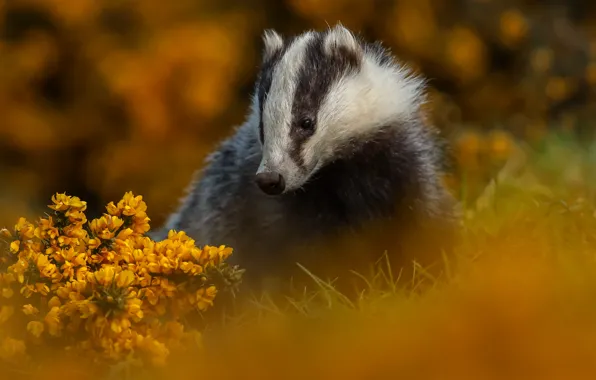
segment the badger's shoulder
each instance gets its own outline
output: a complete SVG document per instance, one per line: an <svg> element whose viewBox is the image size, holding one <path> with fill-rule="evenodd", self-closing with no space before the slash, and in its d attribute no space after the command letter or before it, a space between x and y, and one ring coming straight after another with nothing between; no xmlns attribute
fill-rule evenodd
<svg viewBox="0 0 596 380"><path fill-rule="evenodd" d="M260 158L261 152L255 126L251 119L236 129L232 136L222 141L213 152L206 158L203 169L197 173L202 179L214 182L213 185L222 186L237 186L242 182L248 180L251 175L256 171Z"/></svg>

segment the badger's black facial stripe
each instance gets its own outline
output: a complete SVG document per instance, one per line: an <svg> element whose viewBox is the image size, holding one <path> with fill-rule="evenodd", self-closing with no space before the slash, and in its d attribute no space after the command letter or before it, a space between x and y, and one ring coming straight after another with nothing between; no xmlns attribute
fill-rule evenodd
<svg viewBox="0 0 596 380"><path fill-rule="evenodd" d="M259 137L262 144L264 141L264 130L262 118L263 109L267 94L268 93L272 83L272 77L275 66L279 61L282 55L281 50L277 50L270 59L264 62L261 69L257 94L259 102Z"/></svg>
<svg viewBox="0 0 596 380"><path fill-rule="evenodd" d="M361 63L356 53L341 47L328 56L324 51L324 41L328 32L317 33L316 37L311 40L306 47L301 69L298 75L296 91L293 98L290 136L292 140L292 146L290 154L293 160L301 169L305 169L301 152L303 144L313 135L317 127L317 114L332 85L342 77L357 72L360 68ZM307 119L311 120L312 124L309 128L303 128L303 121Z"/></svg>

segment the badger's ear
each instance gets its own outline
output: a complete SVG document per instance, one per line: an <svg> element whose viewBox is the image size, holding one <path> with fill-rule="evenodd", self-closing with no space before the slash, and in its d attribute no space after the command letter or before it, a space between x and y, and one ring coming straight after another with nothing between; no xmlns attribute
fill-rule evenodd
<svg viewBox="0 0 596 380"><path fill-rule="evenodd" d="M353 33L346 28L340 23L329 29L325 37L324 44L324 52L328 55L347 53L359 59L362 57L363 53L362 47Z"/></svg>
<svg viewBox="0 0 596 380"><path fill-rule="evenodd" d="M272 29L268 29L263 32L262 37L263 42L264 46L263 51L263 61L267 61L276 53L283 48L284 42L282 36Z"/></svg>

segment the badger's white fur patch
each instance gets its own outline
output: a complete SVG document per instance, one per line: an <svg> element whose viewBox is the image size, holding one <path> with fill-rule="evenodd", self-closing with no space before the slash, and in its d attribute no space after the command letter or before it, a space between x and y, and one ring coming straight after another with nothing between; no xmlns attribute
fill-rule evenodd
<svg viewBox="0 0 596 380"><path fill-rule="evenodd" d="M278 51L283 48L283 39L275 30L269 29L270 30L265 30L262 37L264 45L263 57L264 61L269 59Z"/></svg>
<svg viewBox="0 0 596 380"><path fill-rule="evenodd" d="M299 73L304 61L305 52L309 42L315 35L311 32L306 32L292 42L284 55L274 69L271 86L264 105L262 115L264 127L264 136L263 157L258 172L270 170L278 171L283 176L288 187L292 187L299 183L301 174L296 164L290 157L289 152L292 148L292 142L290 138L290 130L292 119L292 108L294 96L298 82Z"/></svg>
<svg viewBox="0 0 596 380"><path fill-rule="evenodd" d="M362 56L362 50L358 42L353 34L347 29L338 23L334 28L330 29L324 40L324 48L325 54L330 55L334 54L338 48L342 47L360 57Z"/></svg>
<svg viewBox="0 0 596 380"><path fill-rule="evenodd" d="M320 165L333 156L335 149L349 139L364 136L378 128L390 125L400 124L414 117L423 101L424 81L411 75L407 69L397 66L381 66L377 56L367 56L363 58L361 69L358 74L344 77L332 85L317 115L318 122L316 133L304 144L303 155L306 163L312 163L316 162Z"/></svg>

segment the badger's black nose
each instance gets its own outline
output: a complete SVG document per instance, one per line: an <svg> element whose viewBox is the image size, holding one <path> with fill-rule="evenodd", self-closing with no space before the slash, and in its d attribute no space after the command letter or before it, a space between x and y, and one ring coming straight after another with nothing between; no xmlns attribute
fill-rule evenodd
<svg viewBox="0 0 596 380"><path fill-rule="evenodd" d="M284 191L285 187L285 183L284 179L282 175L276 172L264 172L256 174L255 181L261 190L265 193L269 195L279 195Z"/></svg>

